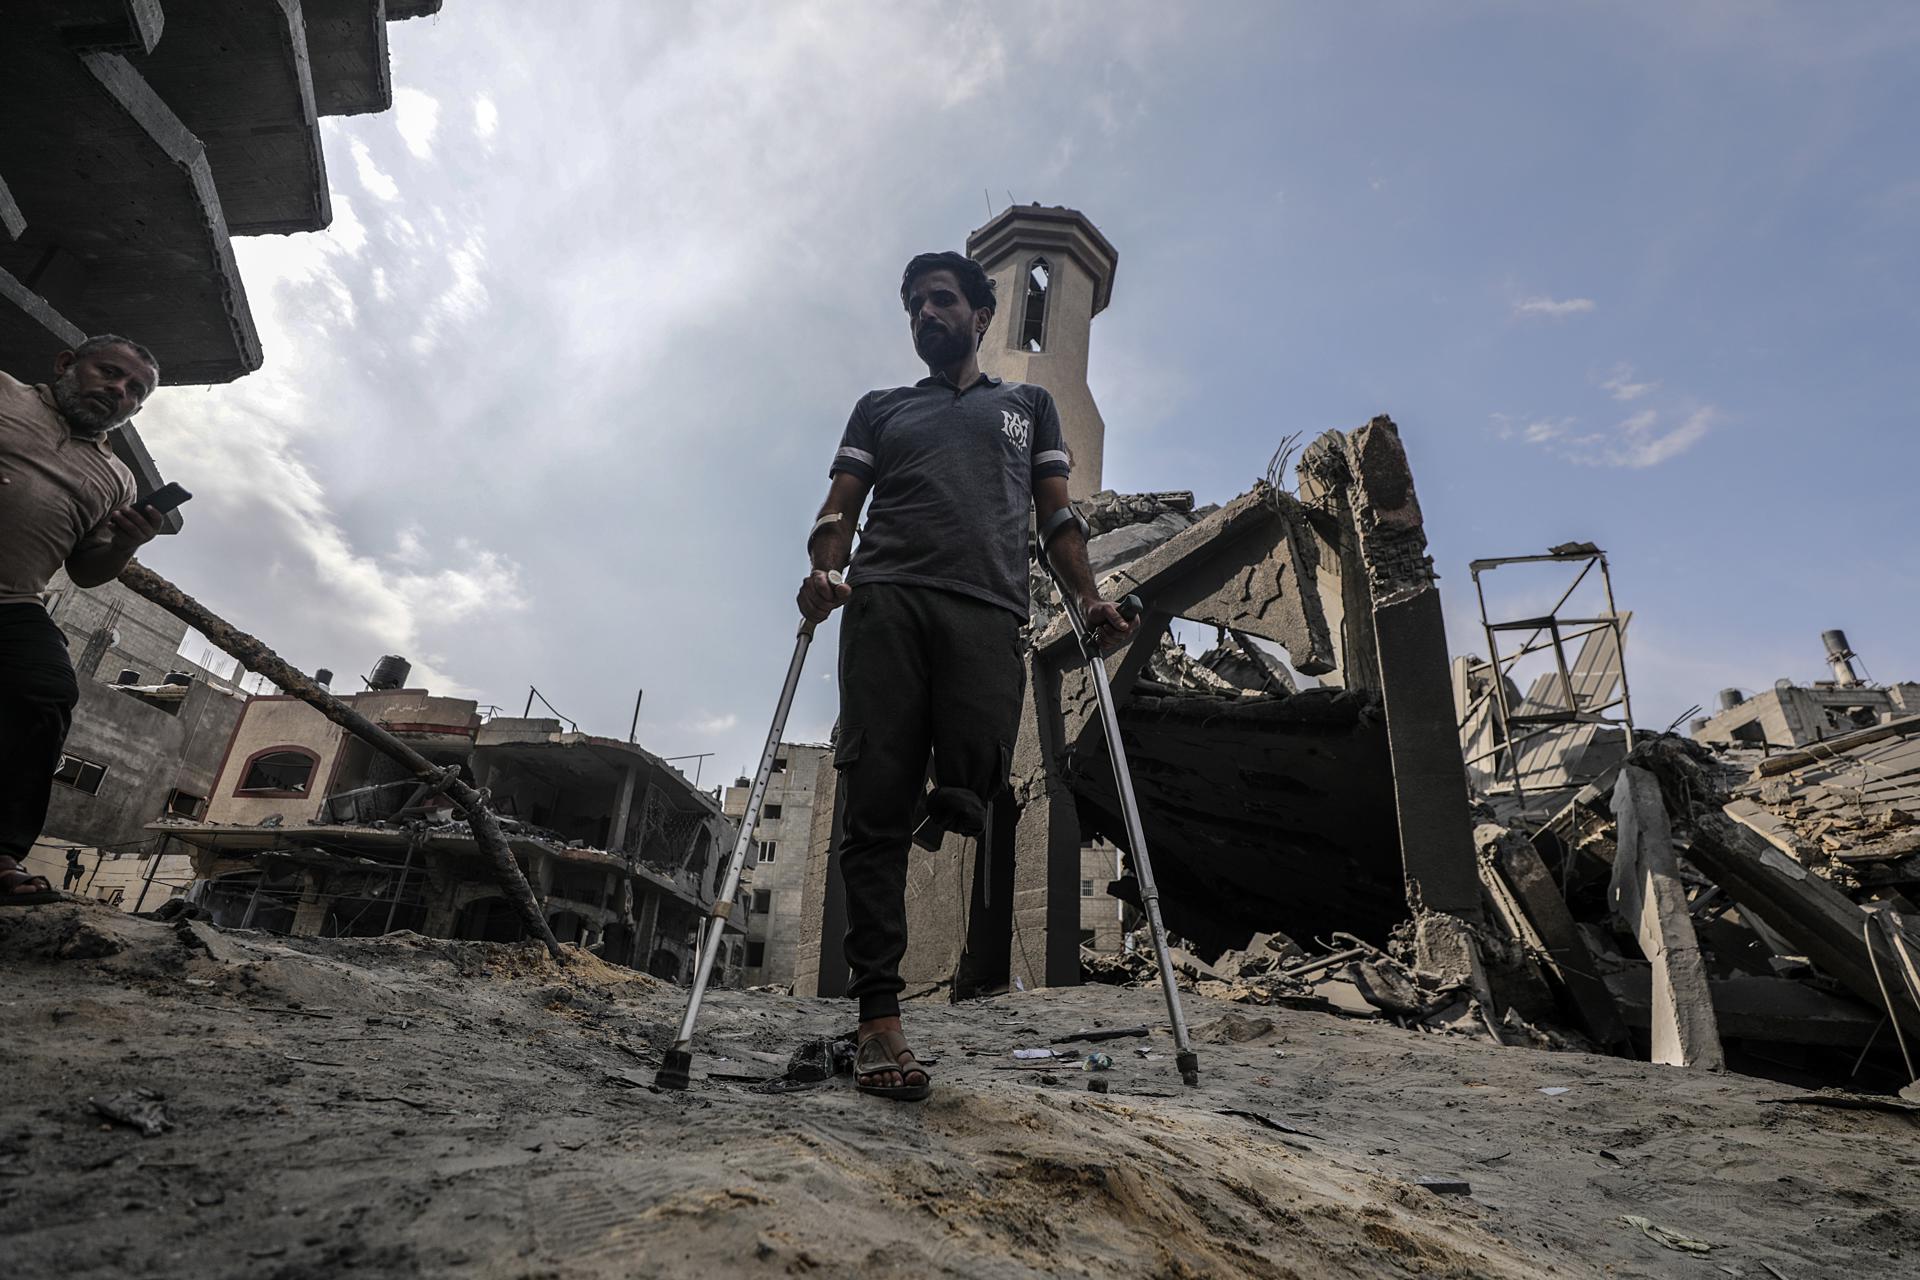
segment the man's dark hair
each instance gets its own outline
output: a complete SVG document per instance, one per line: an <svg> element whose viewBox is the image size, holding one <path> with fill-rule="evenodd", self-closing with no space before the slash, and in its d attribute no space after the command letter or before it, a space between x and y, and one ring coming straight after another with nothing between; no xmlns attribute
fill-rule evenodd
<svg viewBox="0 0 1920 1280"><path fill-rule="evenodd" d="M113 347L125 347L139 356L153 368L157 377L160 371L158 362L149 349L139 343L120 335L112 334L97 334L89 337L72 349L76 359Z"/></svg>
<svg viewBox="0 0 1920 1280"><path fill-rule="evenodd" d="M953 273L969 303L975 309L996 310L994 282L979 263L957 252L948 251L917 254L907 265L902 277L900 295L904 308L907 304L913 281L933 271L946 270Z"/></svg>

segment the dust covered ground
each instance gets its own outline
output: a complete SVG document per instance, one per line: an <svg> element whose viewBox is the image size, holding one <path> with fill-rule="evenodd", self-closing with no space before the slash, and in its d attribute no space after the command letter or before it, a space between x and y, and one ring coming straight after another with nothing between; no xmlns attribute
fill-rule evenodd
<svg viewBox="0 0 1920 1280"><path fill-rule="evenodd" d="M1157 992L1096 987L909 1007L908 1028L922 1054L937 1056L935 1099L917 1107L858 1096L845 1078L778 1095L707 1075L774 1077L800 1041L849 1028L848 1004L733 991L711 996L690 1093L648 1089L684 992L585 955L562 971L535 948L419 939L301 940L136 919L91 903L0 910L0 1204L9 1277L303 1277L447 1275L577 1278L709 1275L1304 1277L1885 1277L1920 1275L1920 1131L1907 1115L1770 1103L1795 1091L1764 1081L1489 1045L1315 1013L1190 1001L1191 1021L1203 1031L1201 1089L1180 1085L1167 1036L1112 1042L1111 1093L1092 1094L1077 1067L1022 1068L1008 1054L1089 1025L1164 1024ZM153 1137L101 1118L89 1103L143 1088L157 1092L173 1127ZM1713 1248L1705 1255L1667 1248L1623 1219L1632 1214ZM1415 1185L1422 1176L1465 1179L1471 1195L1440 1195Z"/></svg>

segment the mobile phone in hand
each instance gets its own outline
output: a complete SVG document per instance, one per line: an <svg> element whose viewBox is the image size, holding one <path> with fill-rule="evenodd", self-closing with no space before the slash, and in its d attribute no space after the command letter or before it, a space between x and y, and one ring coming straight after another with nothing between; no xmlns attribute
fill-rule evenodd
<svg viewBox="0 0 1920 1280"><path fill-rule="evenodd" d="M136 507L149 507L163 515L172 511L190 499L193 495L177 482L169 482L150 494L137 500Z"/></svg>

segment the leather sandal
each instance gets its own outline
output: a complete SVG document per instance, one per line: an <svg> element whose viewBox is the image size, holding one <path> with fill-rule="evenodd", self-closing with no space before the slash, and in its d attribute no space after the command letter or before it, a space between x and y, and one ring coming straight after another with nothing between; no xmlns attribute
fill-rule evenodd
<svg viewBox="0 0 1920 1280"><path fill-rule="evenodd" d="M856 1087L859 1092L896 1101L922 1101L929 1096L931 1089L930 1072L914 1055L901 1032L888 1030L876 1033L860 1043L855 1061ZM861 1083L861 1078L876 1076L889 1071L900 1073L903 1083L895 1085ZM913 1076L919 1076L917 1084L911 1080Z"/></svg>

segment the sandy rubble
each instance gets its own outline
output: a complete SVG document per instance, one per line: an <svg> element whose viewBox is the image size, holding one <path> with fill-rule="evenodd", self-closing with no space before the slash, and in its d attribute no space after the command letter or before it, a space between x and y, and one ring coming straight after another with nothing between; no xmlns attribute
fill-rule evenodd
<svg viewBox="0 0 1920 1280"><path fill-rule="evenodd" d="M19 1277L441 1275L566 1278L693 1275L1026 1276L1884 1277L1920 1275L1920 1131L1907 1115L1769 1103L1794 1091L1765 1081L1489 1045L1315 1013L1191 1000L1193 1022L1206 1030L1201 1089L1180 1086L1166 1035L1114 1042L1110 1094L1090 1094L1077 1067L1021 1069L1007 1053L1086 1026L1158 1022L1158 993L1099 986L912 1007L908 1024L923 1052L939 1056L935 1101L918 1108L859 1097L842 1078L802 1092L763 1094L744 1082L702 1079L685 1095L647 1088L684 993L586 955L562 972L534 948L420 939L299 940L132 918L90 903L1 913L0 1210L9 1226L5 1272ZM848 1005L749 992L713 995L695 1072L770 1077L802 1039L848 1027ZM99 1119L88 1102L144 1087L161 1095L175 1127L153 1138ZM1622 1219L1631 1213L1716 1247L1704 1257L1665 1248ZM1470 1196L1436 1196L1414 1178L1465 1178Z"/></svg>

